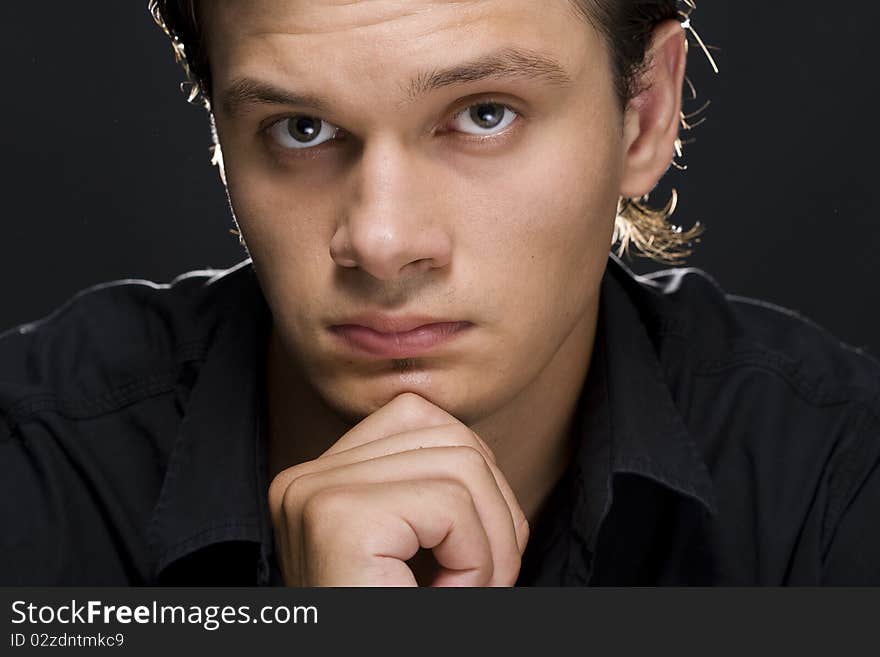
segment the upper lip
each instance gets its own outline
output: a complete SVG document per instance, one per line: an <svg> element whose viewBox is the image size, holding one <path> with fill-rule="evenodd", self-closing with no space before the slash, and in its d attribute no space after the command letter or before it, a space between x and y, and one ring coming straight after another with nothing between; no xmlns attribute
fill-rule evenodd
<svg viewBox="0 0 880 657"><path fill-rule="evenodd" d="M390 315L373 313L360 315L333 323L333 328L345 325L358 325L382 333L390 334L407 332L424 326L433 324L462 323L458 320L445 319L421 315L394 316Z"/></svg>

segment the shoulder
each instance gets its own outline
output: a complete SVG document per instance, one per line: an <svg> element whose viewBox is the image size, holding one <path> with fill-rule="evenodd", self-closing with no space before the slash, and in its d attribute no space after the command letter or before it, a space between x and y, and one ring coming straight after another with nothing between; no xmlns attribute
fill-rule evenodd
<svg viewBox="0 0 880 657"><path fill-rule="evenodd" d="M218 323L236 303L234 297L241 294L243 279L249 278L249 260L230 269L189 271L167 283L130 279L111 281L82 290L45 318L13 328L0 334L0 413L7 417L26 404L51 399L83 408L138 382L157 378L173 370L183 361L197 357L209 342Z"/></svg>
<svg viewBox="0 0 880 657"><path fill-rule="evenodd" d="M253 276L249 260L229 269L207 269L186 272L166 283L140 279L124 279L106 282L81 290L45 317L0 333L0 420L4 420L8 430L14 430L16 422L36 413L55 412L69 419L96 417L112 407L135 401L163 382L172 380L184 363L200 359L210 346L219 327L233 315L242 298L254 289Z"/></svg>
<svg viewBox="0 0 880 657"><path fill-rule="evenodd" d="M762 300L731 294L725 291L711 275L697 268L672 268L641 276L633 276L634 294L661 358L672 369L678 364L704 377L715 373L752 371L755 376L775 379L784 384L807 404L825 406L851 402L864 405L880 415L880 361L866 350L846 343L824 327L796 310Z"/></svg>
<svg viewBox="0 0 880 657"><path fill-rule="evenodd" d="M641 277L617 268L632 304L636 307L652 341L674 403L711 469L748 468L773 475L781 488L784 481L814 490L821 479L834 482L836 491L854 490L880 461L880 362L866 351L847 344L825 328L794 310L760 300L729 294L706 272L693 268L672 268Z"/></svg>

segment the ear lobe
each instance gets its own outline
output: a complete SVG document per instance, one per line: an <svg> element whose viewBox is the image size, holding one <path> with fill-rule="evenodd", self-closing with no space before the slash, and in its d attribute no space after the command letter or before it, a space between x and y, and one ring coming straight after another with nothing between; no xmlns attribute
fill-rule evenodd
<svg viewBox="0 0 880 657"><path fill-rule="evenodd" d="M647 55L648 66L639 81L642 92L629 102L624 119L623 144L625 151L620 196L626 198L640 198L652 190L671 164L680 127L682 87L686 62L687 46L684 30L678 21L666 21L655 28L651 46Z"/></svg>

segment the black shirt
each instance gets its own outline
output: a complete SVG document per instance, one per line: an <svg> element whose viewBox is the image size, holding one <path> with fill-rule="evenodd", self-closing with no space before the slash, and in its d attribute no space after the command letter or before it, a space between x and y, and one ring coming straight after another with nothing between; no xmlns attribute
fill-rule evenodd
<svg viewBox="0 0 880 657"><path fill-rule="evenodd" d="M880 364L794 312L764 303L725 294L709 276L696 269L670 269L639 278L612 254L602 284L594 354L577 410L581 447L534 525L517 585L781 585L880 584ZM268 515L264 424L265 349L271 317L248 260L230 270L189 272L167 286L129 279L86 289L44 320L8 331L0 339L0 585L281 585Z"/></svg>

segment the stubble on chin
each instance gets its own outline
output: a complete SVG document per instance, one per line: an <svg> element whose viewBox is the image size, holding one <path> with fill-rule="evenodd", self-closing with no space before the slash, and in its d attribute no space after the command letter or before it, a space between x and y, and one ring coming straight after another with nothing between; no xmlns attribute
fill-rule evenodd
<svg viewBox="0 0 880 657"><path fill-rule="evenodd" d="M395 372L400 373L406 373L411 372L418 367L418 359L414 358L405 358L401 359L392 359L392 366Z"/></svg>

